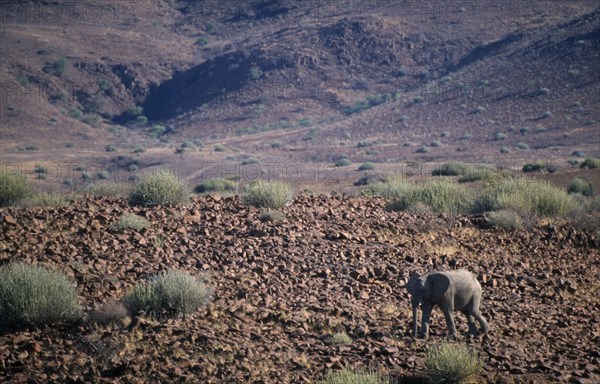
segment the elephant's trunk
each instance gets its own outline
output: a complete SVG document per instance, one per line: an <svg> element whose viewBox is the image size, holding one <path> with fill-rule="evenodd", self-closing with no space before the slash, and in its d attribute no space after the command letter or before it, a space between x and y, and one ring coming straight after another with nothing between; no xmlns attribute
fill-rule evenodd
<svg viewBox="0 0 600 384"><path fill-rule="evenodd" d="M414 337L417 337L418 329L418 318L417 320L418 314L418 304L416 305L413 304L412 308L413 310L413 333Z"/></svg>

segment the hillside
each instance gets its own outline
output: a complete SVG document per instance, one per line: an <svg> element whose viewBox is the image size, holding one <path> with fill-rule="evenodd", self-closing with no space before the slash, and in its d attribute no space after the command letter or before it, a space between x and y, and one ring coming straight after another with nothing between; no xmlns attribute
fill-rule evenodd
<svg viewBox="0 0 600 384"><path fill-rule="evenodd" d="M189 168L193 163L237 161L246 154L271 162L329 163L344 155L353 161L397 164L411 160L430 162L455 159L520 167L526 160L548 160L566 167L574 151L600 156L598 135L600 76L594 68L600 53L600 12L595 1L542 1L516 7L508 4L486 7L460 1L446 7L429 1L414 7L402 2L298 2L294 1L226 2L150 1L142 5L110 0L102 3L84 2L79 6L60 2L3 3L0 81L4 90L1 123L1 153L6 162L22 162L24 147L37 147L36 161L64 161L75 158L102 168L108 161L104 146L114 144L122 155L139 142L149 149L145 163ZM187 139L206 146L178 160L174 150ZM416 153L416 149L437 140L442 145L425 154ZM212 151L213 144L220 144L234 151L222 157ZM163 125L159 134L151 132L155 124ZM356 147L361 141L370 143L368 149ZM505 146L511 155L499 152ZM132 113L135 106L144 108Z"/></svg>

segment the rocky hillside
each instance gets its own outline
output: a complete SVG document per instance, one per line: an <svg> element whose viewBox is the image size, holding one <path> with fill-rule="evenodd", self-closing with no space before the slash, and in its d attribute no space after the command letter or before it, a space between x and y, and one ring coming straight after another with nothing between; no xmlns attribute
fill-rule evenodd
<svg viewBox="0 0 600 384"><path fill-rule="evenodd" d="M434 310L430 341L414 340L411 334L411 312L405 282L410 272L467 268L477 276L484 289L482 312L492 326L489 340L475 339L468 342L484 357L483 378L488 382L565 382L590 383L600 379L598 279L600 254L597 240L588 233L565 224L540 222L531 228L510 233L485 228L483 217L424 216L384 211L383 200L303 196L284 209L285 221L261 222L259 210L242 205L237 198L198 197L188 207L143 209L131 207L121 200L85 199L59 209L4 209L0 211L0 262L21 261L59 268L72 277L86 310L121 299L128 288L164 269L181 269L205 276L214 291L211 304L189 318L173 320L125 319L116 326L100 326L86 322L36 330L4 331L0 334L0 381L23 382L145 382L149 381L307 383L321 378L328 370L348 366L388 373L401 382L420 382L427 346L445 340L445 324L441 312ZM110 228L120 215L131 212L145 217L152 223L148 229L116 231ZM327 342L333 333L344 330L353 340L349 346L336 346ZM466 320L458 313L456 319L460 332L466 331Z"/></svg>

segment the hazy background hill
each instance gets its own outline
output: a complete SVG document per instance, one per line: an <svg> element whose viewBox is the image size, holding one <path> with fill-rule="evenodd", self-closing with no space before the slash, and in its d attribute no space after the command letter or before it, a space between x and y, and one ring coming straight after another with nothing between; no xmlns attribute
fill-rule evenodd
<svg viewBox="0 0 600 384"><path fill-rule="evenodd" d="M477 2L455 1L448 5L437 2L371 1L97 1L1 2L0 82L1 86L1 152L4 163L80 160L114 172L123 164L115 158L143 146L135 155L142 168L160 165L178 168L193 180L203 177L199 164L211 162L238 164L250 157L266 162L326 165L345 157L356 163L371 161L382 170L393 172L407 162L437 162L452 159L517 167L530 160L551 161L566 169L575 152L599 156L600 84L600 12L596 1ZM427 153L416 153L423 145L431 150ZM186 151L176 154L183 142ZM116 152L104 151L111 144ZM225 151L213 151L216 144Z"/></svg>

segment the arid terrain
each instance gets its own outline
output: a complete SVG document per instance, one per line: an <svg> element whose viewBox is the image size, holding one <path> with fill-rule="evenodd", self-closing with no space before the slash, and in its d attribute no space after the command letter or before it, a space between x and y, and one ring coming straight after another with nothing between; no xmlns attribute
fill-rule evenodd
<svg viewBox="0 0 600 384"><path fill-rule="evenodd" d="M494 174L522 176L527 162L540 168L525 175L566 190L576 177L591 185L589 195L576 197L581 206L599 205L600 169L585 164L600 157L600 8L597 0L482 1L320 0L81 0L1 0L0 5L0 172L18 171L38 190L65 193L74 201L59 207L0 207L0 266L19 261L61 269L74 280L85 310L83 320L52 327L0 331L0 382L97 382L312 383L345 366L390 374L399 383L422 382L427 348L447 338L443 314L434 309L430 340L412 338L410 301L405 285L410 272L465 268L473 272L483 286L482 312L491 325L490 337L467 340L483 357L482 381L493 383L600 382L600 260L598 224L575 217L530 217L521 230L492 229L485 216L388 211L385 198L361 196L361 178L424 181L442 164L454 160L468 167L487 166ZM116 304L134 284L166 269L180 269L204 276L213 292L210 304L188 318L166 320L127 317L117 325L98 325L86 318L95 307ZM197 195L186 205L143 208L116 197L91 197L89 188L100 182L133 182L156 169L170 169L192 186L215 177L235 182L235 190L223 195ZM261 211L242 203L237 194L256 179L283 181L292 186L296 198L280 212L284 221L263 221ZM151 221L148 229L115 230L111 226L125 213L136 213ZM329 344L330 335L343 331L353 339L347 346ZM461 332L466 330L466 319L457 313L456 320ZM486 181L475 180L467 188L480 191Z"/></svg>
<svg viewBox="0 0 600 384"><path fill-rule="evenodd" d="M124 201L88 199L60 209L4 209L0 215L0 261L39 262L47 266L58 265L75 280L87 310L112 300L120 300L127 288L163 269L174 268L205 274L214 292L210 305L189 318L159 322L143 318L128 324L111 326L88 324L9 333L0 336L1 373L5 380L43 382L144 382L263 383L311 382L322 377L328 370L348 366L371 369L390 374L401 382L418 382L427 345L444 340L445 324L440 310L434 310L430 341L412 339L410 301L404 285L409 272L464 267L473 271L484 285L482 312L491 325L490 340L474 339L471 343L485 358L483 377L487 382L593 382L600 379L599 289L600 253L590 234L559 223L541 223L530 229L511 232L482 228L482 217L425 216L387 212L381 199L300 196L285 210L286 221L278 223L261 222L258 210L242 205L237 197L220 198L200 197L186 207L133 209ZM131 211L150 219L151 227L141 231L109 229L118 217ZM336 331L344 331L354 340L350 346L330 346L326 340ZM467 330L464 316L455 316L461 334Z"/></svg>

